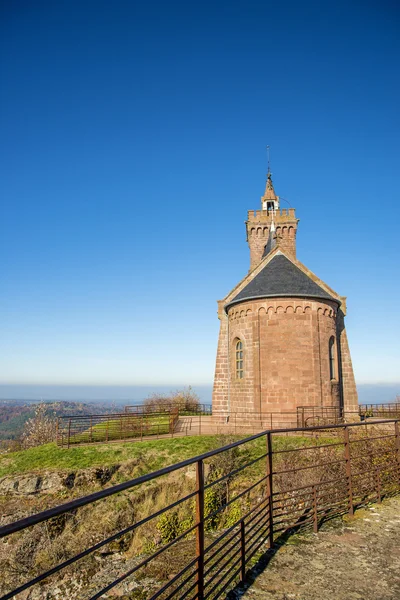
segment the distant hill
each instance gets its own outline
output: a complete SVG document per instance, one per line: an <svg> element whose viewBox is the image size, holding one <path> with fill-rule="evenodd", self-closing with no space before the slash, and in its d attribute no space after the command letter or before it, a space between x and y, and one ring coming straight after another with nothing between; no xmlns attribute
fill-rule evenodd
<svg viewBox="0 0 400 600"><path fill-rule="evenodd" d="M38 402L15 400L0 400L0 441L15 440L21 436L26 421L34 415ZM123 410L121 406L117 407L110 403L88 402L89 403L68 401L56 401L52 402L46 402L47 414L56 416L79 415L89 415L93 414L117 412Z"/></svg>

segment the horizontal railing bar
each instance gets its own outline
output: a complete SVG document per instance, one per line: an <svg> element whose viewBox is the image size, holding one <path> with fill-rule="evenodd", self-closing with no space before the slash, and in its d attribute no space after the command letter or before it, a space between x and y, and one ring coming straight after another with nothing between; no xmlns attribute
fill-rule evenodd
<svg viewBox="0 0 400 600"><path fill-rule="evenodd" d="M317 497L317 501L322 501L326 498L332 497L333 495L333 493L329 494L330 493L325 493L327 494L319 495ZM348 492L346 488L341 489L343 490L338 490L342 492L343 497L347 497Z"/></svg>
<svg viewBox="0 0 400 600"><path fill-rule="evenodd" d="M303 467L299 467L281 471L273 471L272 475L279 475L284 474L306 470L312 468L318 468L330 466L334 464L342 463L347 462L345 458L342 459L326 463L321 463L314 465L308 465Z"/></svg>
<svg viewBox="0 0 400 600"><path fill-rule="evenodd" d="M324 504L318 505L318 512L322 511L322 512L326 513L328 509L335 506L342 505L345 503L347 504L348 498L344 497L339 500L337 500L328 504Z"/></svg>
<svg viewBox="0 0 400 600"><path fill-rule="evenodd" d="M312 509L312 505L310 502L310 505L301 508L283 511L277 514L276 515L274 519L274 523L278 523L277 519L288 517L295 514L301 514L299 515L307 514Z"/></svg>
<svg viewBox="0 0 400 600"><path fill-rule="evenodd" d="M295 522L299 524L300 523L304 522L305 520L312 519L313 517L312 510L312 506L311 506L307 508L297 517ZM291 520L286 518L286 517L290 517L290 515L281 514L283 515L279 515L279 520L275 520L274 523L274 531L275 529L275 525L278 525L283 523L286 521Z"/></svg>
<svg viewBox="0 0 400 600"><path fill-rule="evenodd" d="M352 477L357 477L369 475L373 477L376 473L377 471L380 472L380 470L388 468L391 468L389 467L382 466L382 469L378 468L379 467L374 467L365 471L357 472L352 472Z"/></svg>
<svg viewBox="0 0 400 600"><path fill-rule="evenodd" d="M320 445L301 447L293 449L289 449L275 450L274 449L273 454L279 454L291 452L297 452L307 450L313 450L317 449L333 447L338 446L344 446L344 442L339 442L337 443L336 443Z"/></svg>
<svg viewBox="0 0 400 600"><path fill-rule="evenodd" d="M285 497L276 497L272 499L273 504L277 504L283 502L283 503L288 502L295 501L302 498L312 496L313 492L312 488L318 486L308 486L312 489L309 491L294 495Z"/></svg>
<svg viewBox="0 0 400 600"><path fill-rule="evenodd" d="M350 440L348 441L352 444L362 442L368 441L367 442L376 440L392 438L393 439L395 439L395 435L387 435L385 436L368 437L357 439Z"/></svg>
<svg viewBox="0 0 400 600"><path fill-rule="evenodd" d="M330 484L328 483L333 483L347 479L344 477L346 476L339 478L331 480L313 483L305 486L298 487L276 492L273 493L273 496L277 496L284 493L288 493L290 492L303 490L308 488L312 488L313 486L317 487L323 485Z"/></svg>

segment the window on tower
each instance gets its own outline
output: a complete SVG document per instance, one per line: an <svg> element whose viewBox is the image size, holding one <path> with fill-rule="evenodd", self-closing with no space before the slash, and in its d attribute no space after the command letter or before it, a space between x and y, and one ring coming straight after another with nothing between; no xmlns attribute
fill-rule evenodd
<svg viewBox="0 0 400 600"><path fill-rule="evenodd" d="M329 341L329 362L330 378L331 380L336 379L335 355L335 340L334 336L332 336Z"/></svg>
<svg viewBox="0 0 400 600"><path fill-rule="evenodd" d="M244 376L244 358L243 343L239 338L236 342L235 347L235 363L236 375L236 379L242 379Z"/></svg>

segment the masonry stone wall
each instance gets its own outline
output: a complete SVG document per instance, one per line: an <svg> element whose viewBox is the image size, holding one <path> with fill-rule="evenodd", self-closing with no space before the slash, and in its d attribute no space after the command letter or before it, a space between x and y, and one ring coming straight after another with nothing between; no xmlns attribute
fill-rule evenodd
<svg viewBox="0 0 400 600"><path fill-rule="evenodd" d="M227 315L220 310L221 325L217 356L213 398L213 415L222 417L231 413L294 412L298 406L334 406L339 408L344 404L344 410L356 410L357 400L355 385L353 391L351 362L342 317L335 302L306 299L275 298L244 302L231 307ZM242 340L244 348L244 376L241 380L236 377L235 344L238 339ZM330 378L329 341L334 337L334 379Z"/></svg>
<svg viewBox="0 0 400 600"><path fill-rule="evenodd" d="M250 253L250 270L256 267L262 259L265 247L268 242L270 235L278 236L280 247L292 257L296 258L296 236L298 219L295 216L295 210L291 208L277 211L268 211L264 210L252 211L248 211L248 217L246 223L247 240L249 245ZM275 232L271 232L271 228L272 222L274 222Z"/></svg>

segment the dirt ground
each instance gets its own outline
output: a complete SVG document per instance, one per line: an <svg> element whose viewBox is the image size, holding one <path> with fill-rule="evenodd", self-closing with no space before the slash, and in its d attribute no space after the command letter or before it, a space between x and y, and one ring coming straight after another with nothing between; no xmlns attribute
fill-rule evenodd
<svg viewBox="0 0 400 600"><path fill-rule="evenodd" d="M291 536L273 555L268 565L261 568L254 580L244 591L236 592L236 598L247 600L400 600L400 497L396 497L356 512L353 519L336 520L324 526L317 535L312 533Z"/></svg>

